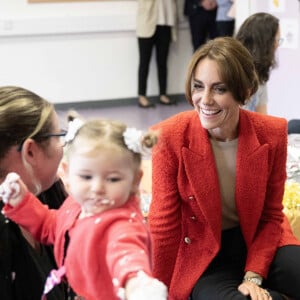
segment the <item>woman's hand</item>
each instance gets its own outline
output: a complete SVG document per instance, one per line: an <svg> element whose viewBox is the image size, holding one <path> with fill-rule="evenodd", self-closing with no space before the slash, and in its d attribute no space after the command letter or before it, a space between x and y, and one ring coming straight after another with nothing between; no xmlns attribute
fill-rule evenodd
<svg viewBox="0 0 300 300"><path fill-rule="evenodd" d="M239 285L238 289L242 294L246 296L250 296L250 299L253 300L272 300L272 298L268 291L251 282L247 281L246 281Z"/></svg>
<svg viewBox="0 0 300 300"><path fill-rule="evenodd" d="M214 10L217 6L217 4L215 0L202 0L201 2L200 0L200 5L206 10Z"/></svg>
<svg viewBox="0 0 300 300"><path fill-rule="evenodd" d="M18 205L22 200L28 190L26 186L20 178L20 176L16 173L12 172L8 174L3 182L0 186L0 197L4 203L7 203L14 207Z"/></svg>

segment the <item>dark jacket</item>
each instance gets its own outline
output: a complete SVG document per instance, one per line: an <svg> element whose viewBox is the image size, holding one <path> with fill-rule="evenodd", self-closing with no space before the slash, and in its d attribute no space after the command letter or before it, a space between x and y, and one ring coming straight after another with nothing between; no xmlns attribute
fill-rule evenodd
<svg viewBox="0 0 300 300"><path fill-rule="evenodd" d="M204 12L209 15L213 15L215 16L217 9L211 10L205 10L201 5L199 0L185 0L184 7L184 15L189 17L195 14L200 12Z"/></svg>
<svg viewBox="0 0 300 300"><path fill-rule="evenodd" d="M203 10L203 9L199 4L200 1L198 0L185 0L184 7L184 15L186 16L190 16L196 13L197 13L198 10Z"/></svg>
<svg viewBox="0 0 300 300"><path fill-rule="evenodd" d="M21 233L19 226L5 218L4 215L0 214L0 299L7 300L40 300L42 295L45 281L49 273L56 265L52 250L52 246L45 246L41 245L41 252L39 253L31 247ZM57 181L51 188L39 195L41 202L48 205L51 208L58 208L63 202L67 195L61 181ZM59 286L47 295L47 300L61 300L66 299L66 295L65 287ZM2 201L0 209L3 205Z"/></svg>

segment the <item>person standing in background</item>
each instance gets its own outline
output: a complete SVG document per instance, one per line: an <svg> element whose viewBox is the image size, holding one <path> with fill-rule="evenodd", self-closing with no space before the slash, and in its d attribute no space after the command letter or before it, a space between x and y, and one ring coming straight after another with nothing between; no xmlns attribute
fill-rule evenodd
<svg viewBox="0 0 300 300"><path fill-rule="evenodd" d="M249 51L252 54L259 81L259 86L258 90L245 105L244 108L253 111L265 114L267 114L268 93L267 88L267 83L269 79L271 70L277 66L277 63L275 54L282 41L280 33L279 19L271 14L262 12L251 15L247 18L240 27L236 35L236 37Z"/></svg>
<svg viewBox="0 0 300 300"><path fill-rule="evenodd" d="M235 24L235 19L234 17L229 15L229 13L231 10L232 6L234 2L233 0L217 0L217 7L218 5L216 19L217 35L218 37L225 36L233 36L234 32Z"/></svg>
<svg viewBox="0 0 300 300"><path fill-rule="evenodd" d="M167 87L167 65L169 50L172 38L172 29L174 29L176 25L176 0L138 0L137 21L136 33L138 38L139 57L138 78L138 105L142 108L148 108L156 106L146 97L148 75L152 52L152 48L156 47L156 59L158 76L159 90L159 104L170 105L175 103L166 95Z"/></svg>
<svg viewBox="0 0 300 300"><path fill-rule="evenodd" d="M191 35L193 47L194 51L198 49L198 47L205 43L207 39L214 39L217 35L216 22L217 4L215 0L185 0L184 9L184 15L188 17Z"/></svg>

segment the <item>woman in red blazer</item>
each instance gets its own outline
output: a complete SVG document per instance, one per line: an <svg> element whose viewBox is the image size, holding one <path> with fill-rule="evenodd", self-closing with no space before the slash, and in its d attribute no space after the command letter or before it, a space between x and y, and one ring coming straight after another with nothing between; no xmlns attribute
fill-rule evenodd
<svg viewBox="0 0 300 300"><path fill-rule="evenodd" d="M300 243L292 234L288 223L282 212L282 201L286 176L287 136L287 123L285 119L249 112L240 108L256 92L258 83L251 56L240 42L230 37L211 40L194 53L188 68L186 84L186 96L195 111L182 112L153 127L160 130L160 140L153 152L153 196L149 216L149 224L153 241L153 251L154 275L169 286L169 294L171 300L262 299L283 299L282 294L299 299L300 291Z"/></svg>

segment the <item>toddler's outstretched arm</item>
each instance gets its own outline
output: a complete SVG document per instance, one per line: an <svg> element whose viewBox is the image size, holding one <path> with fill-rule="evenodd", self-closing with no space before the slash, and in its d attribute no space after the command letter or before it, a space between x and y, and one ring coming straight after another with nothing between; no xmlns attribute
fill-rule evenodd
<svg viewBox="0 0 300 300"><path fill-rule="evenodd" d="M8 174L3 182L0 186L0 197L4 203L6 203L14 207L16 207L22 200L28 191L27 187L26 186L17 173L11 172L12 173L8 173Z"/></svg>

